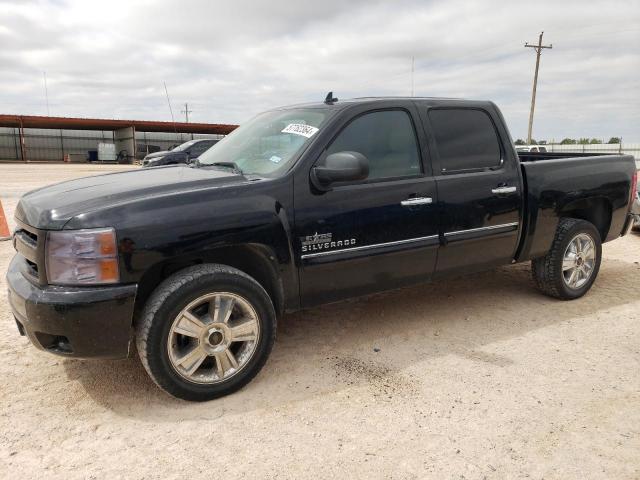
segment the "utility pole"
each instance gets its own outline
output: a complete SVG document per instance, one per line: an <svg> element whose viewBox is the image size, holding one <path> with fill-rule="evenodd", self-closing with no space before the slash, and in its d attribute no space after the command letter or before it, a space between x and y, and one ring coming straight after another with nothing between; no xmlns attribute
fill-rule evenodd
<svg viewBox="0 0 640 480"><path fill-rule="evenodd" d="M552 49L552 44L547 46L542 44L542 40L544 32L541 32L537 45L532 45L527 42L524 46L530 48L534 48L536 52L536 62L533 86L531 104L528 128L527 144L531 145L532 137L532 129L536 95L537 83L540 59L541 54L543 49L547 48Z"/></svg>
<svg viewBox="0 0 640 480"><path fill-rule="evenodd" d="M193 112L188 108L188 103L184 103L185 109L180 111L182 112L180 113L184 113L186 118L186 123L189 123L189 114Z"/></svg>
<svg viewBox="0 0 640 480"><path fill-rule="evenodd" d="M185 105L185 109L180 112L183 113L184 113L186 118L186 123L189 123L189 113L193 113L192 112L188 107L188 103L185 102L184 107ZM191 134L191 138L193 141L194 137L193 133L191 133Z"/></svg>

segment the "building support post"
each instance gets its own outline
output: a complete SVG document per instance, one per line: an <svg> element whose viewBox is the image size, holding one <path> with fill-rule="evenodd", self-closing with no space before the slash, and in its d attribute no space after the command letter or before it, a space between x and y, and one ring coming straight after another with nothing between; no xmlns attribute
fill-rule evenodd
<svg viewBox="0 0 640 480"><path fill-rule="evenodd" d="M26 163L27 163L26 152L25 140L23 123L21 117L19 117L19 136L21 151L21 160Z"/></svg>

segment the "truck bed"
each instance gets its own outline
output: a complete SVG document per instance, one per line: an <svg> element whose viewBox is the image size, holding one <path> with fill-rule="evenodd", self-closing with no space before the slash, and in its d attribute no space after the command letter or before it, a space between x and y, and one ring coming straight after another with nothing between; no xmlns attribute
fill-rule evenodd
<svg viewBox="0 0 640 480"><path fill-rule="evenodd" d="M609 155L567 152L539 153L519 152L523 180L527 194L525 201L524 217L525 233L517 257L521 261L542 256L548 251L553 240L559 219L564 216L589 219L594 225L602 225L601 232L604 242L620 237L626 219L631 179L635 170L635 162L631 155ZM599 221L610 218L610 222Z"/></svg>
<svg viewBox="0 0 640 480"><path fill-rule="evenodd" d="M617 156L615 155L598 153L588 152L590 153L578 152L517 152L520 162L530 162L560 159L592 157L603 156Z"/></svg>

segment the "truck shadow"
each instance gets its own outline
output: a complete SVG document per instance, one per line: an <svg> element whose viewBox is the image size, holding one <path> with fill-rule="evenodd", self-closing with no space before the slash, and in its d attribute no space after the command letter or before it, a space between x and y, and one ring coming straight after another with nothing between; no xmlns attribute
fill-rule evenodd
<svg viewBox="0 0 640 480"><path fill-rule="evenodd" d="M454 355L500 370L519 360L490 352L489 346L559 322L581 322L581 317L597 313L604 314L610 309L634 300L640 281L640 266L612 259L604 261L597 284L585 298L570 303L544 297L532 287L528 265L516 265L452 280L412 287L312 309L285 316L280 322L277 341L270 359L260 374L245 388L233 395L211 402L196 404L174 399L159 390L148 377L137 357L118 362L68 361L62 362L69 380L80 382L88 394L99 404L119 415L156 422L173 422L208 419L260 409L279 407L313 397L327 396L352 389L365 389L372 400L424 394L429 390L424 375L415 375L416 365L441 356Z"/></svg>

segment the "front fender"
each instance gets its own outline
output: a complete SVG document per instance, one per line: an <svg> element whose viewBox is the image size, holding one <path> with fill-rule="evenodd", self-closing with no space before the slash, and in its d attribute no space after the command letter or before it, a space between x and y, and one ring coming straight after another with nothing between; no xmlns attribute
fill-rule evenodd
<svg viewBox="0 0 640 480"><path fill-rule="evenodd" d="M297 271L294 265L291 242L292 202L288 183L281 180L221 188L198 190L145 199L128 204L93 212L69 223L68 228L91 228L99 226L115 226L118 242L120 275L123 283L138 283L151 277L157 283L173 269L169 266L200 263L214 257L224 264L224 257L220 260L218 254L240 246L261 246L272 257L282 281L285 297L295 304L298 297Z"/></svg>

